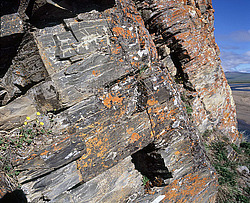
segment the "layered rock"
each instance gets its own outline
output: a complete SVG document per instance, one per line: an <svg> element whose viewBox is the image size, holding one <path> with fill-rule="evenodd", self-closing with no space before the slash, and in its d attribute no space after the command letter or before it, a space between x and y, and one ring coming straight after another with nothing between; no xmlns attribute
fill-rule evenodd
<svg viewBox="0 0 250 203"><path fill-rule="evenodd" d="M6 133L22 125L27 116L35 121L37 112L44 114L45 129L53 132L43 137L38 145L31 144L14 162L16 169L20 171L17 179L30 202L154 202L215 202L217 190L217 176L205 155L200 134L210 127L227 134L232 141L237 141L234 104L218 58L219 52L213 38L213 13L211 2L194 1L147 1L133 2L129 0L112 1L77 1L73 3L59 0L57 5L43 1L22 1L20 12L23 19L29 17L30 28L24 34L16 55L12 59L11 65L1 79L1 89L0 128ZM183 100L186 94L193 109L191 118ZM144 191L143 176L149 178L150 186ZM45 120L53 116L53 125Z"/></svg>
<svg viewBox="0 0 250 203"><path fill-rule="evenodd" d="M174 68L169 69L177 83L181 83L187 95L192 98L193 116L195 122L199 130L203 132L208 129L219 129L224 134L229 136L231 141L237 142L240 138L237 133L236 124L236 116L235 105L232 97L231 90L226 80L219 58L219 50L214 37L214 20L212 2L203 0L193 1L186 1L182 0L174 1L149 0L147 1L140 1L137 5L141 11L148 28L155 37L155 42L159 47L168 46L170 49L170 54L175 66ZM163 65L165 65L164 59L161 59Z"/></svg>

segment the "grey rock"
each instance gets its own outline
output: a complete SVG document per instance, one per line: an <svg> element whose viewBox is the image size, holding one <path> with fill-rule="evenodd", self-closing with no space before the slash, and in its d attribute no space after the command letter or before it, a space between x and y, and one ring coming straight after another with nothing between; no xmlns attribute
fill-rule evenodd
<svg viewBox="0 0 250 203"><path fill-rule="evenodd" d="M11 35L20 34L24 33L24 29L23 26L24 24L18 13L14 13L14 14L5 15L1 16L1 30L0 37L6 37Z"/></svg>
<svg viewBox="0 0 250 203"><path fill-rule="evenodd" d="M53 171L49 174L43 177L39 178L34 181L22 184L22 188L25 193L27 198L29 202L33 202L34 200L38 198L43 197L48 200L51 200L55 198L62 193L72 188L76 185L80 183L81 183L81 177L77 169L77 164L75 161L55 171Z"/></svg>
<svg viewBox="0 0 250 203"><path fill-rule="evenodd" d="M12 102L5 106L0 107L0 129L3 130L8 130L13 129L16 127L21 126L24 122L27 116L31 117L31 119L34 119L37 111L34 104L32 99L30 97L26 96L22 96L22 97L15 99L16 100Z"/></svg>
<svg viewBox="0 0 250 203"><path fill-rule="evenodd" d="M239 166L236 170L240 173L242 174L247 173L245 174L249 174L249 169L245 166Z"/></svg>
<svg viewBox="0 0 250 203"><path fill-rule="evenodd" d="M86 202L92 203L101 202L121 202L125 199L130 197L136 191L138 196L143 192L142 177L140 173L134 169L134 165L131 162L131 158L127 156L127 158L120 162L115 166L78 187L71 190L63 193L59 196L52 200L51 202L77 202L81 203Z"/></svg>
<svg viewBox="0 0 250 203"><path fill-rule="evenodd" d="M45 115L43 119L53 119L53 126L44 121L44 125L52 129L52 134L43 136L44 140L40 139L15 166L20 172L18 179L30 202L50 201L55 202L177 202L214 202L217 191L217 176L207 157L202 145L199 131L207 127L226 132L230 127L227 121L234 126L234 107L227 84L224 80L213 41L212 27L213 16L208 2L199 3L199 8L191 2L185 6L176 1L163 1L153 0L149 6L148 1L138 1L136 6L132 0L101 1L84 1L87 5L82 5L81 1L74 1L69 7L76 8L78 5L77 16L68 10L57 8L39 0L28 8L27 12L35 28L25 34L15 56L9 56L6 72L0 76L0 97L2 101L0 109L0 129L7 130L20 127L28 115L34 121L37 110ZM150 145L153 149L145 155L150 161L139 157L139 162L148 169L141 170L134 158L135 154L145 151ZM180 96L181 93L188 94L193 111L192 117L188 116L185 105ZM150 176L152 184L156 180L160 180L159 184L145 189L142 183L142 175ZM205 35L205 25L211 34ZM63 7L64 1L58 1L58 5ZM144 22L137 8L143 13ZM202 11L199 18L197 10ZM78 12L81 6L84 11ZM23 33L19 29L16 33ZM176 85L175 80L181 84ZM218 87L223 87L220 92ZM157 168L158 162L161 168Z"/></svg>

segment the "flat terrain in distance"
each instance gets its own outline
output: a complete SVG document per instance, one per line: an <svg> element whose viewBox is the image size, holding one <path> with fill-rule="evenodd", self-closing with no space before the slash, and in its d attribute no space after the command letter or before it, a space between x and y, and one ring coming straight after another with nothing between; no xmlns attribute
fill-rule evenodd
<svg viewBox="0 0 250 203"><path fill-rule="evenodd" d="M233 97L236 104L236 108L238 124L238 128L241 133L243 131L245 135L247 141L250 142L250 83L240 83L234 84L236 83L232 84L229 84L232 90Z"/></svg>
<svg viewBox="0 0 250 203"><path fill-rule="evenodd" d="M233 72L232 72L225 72L226 77L228 81L228 83L250 83L250 73Z"/></svg>
<svg viewBox="0 0 250 203"><path fill-rule="evenodd" d="M230 72L225 72L226 77L230 86L232 90L233 97L236 104L237 117L238 123L238 128L240 132L244 132L247 141L250 142L250 73Z"/></svg>

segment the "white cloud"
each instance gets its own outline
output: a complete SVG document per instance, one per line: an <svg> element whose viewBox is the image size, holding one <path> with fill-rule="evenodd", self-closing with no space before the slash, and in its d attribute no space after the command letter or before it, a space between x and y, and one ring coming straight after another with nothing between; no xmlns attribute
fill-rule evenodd
<svg viewBox="0 0 250 203"><path fill-rule="evenodd" d="M248 51L243 55L249 56L250 58L250 51Z"/></svg>
<svg viewBox="0 0 250 203"><path fill-rule="evenodd" d="M222 62L222 66L225 71L245 71L249 72L250 71L249 69L250 63L250 59L249 54L250 56L250 51L247 51L247 52L243 54L239 54L231 52L226 52L222 51L220 57Z"/></svg>
<svg viewBox="0 0 250 203"><path fill-rule="evenodd" d="M238 50L241 48L239 46L231 45L223 45L225 44L221 45L220 46L219 45L220 49L225 50Z"/></svg>
<svg viewBox="0 0 250 203"><path fill-rule="evenodd" d="M230 35L230 36L232 39L233 40L239 42L250 42L250 30L240 30L238 31L232 32Z"/></svg>
<svg viewBox="0 0 250 203"><path fill-rule="evenodd" d="M250 30L239 30L226 34L216 34L216 39L219 41L223 41L240 42L250 42Z"/></svg>

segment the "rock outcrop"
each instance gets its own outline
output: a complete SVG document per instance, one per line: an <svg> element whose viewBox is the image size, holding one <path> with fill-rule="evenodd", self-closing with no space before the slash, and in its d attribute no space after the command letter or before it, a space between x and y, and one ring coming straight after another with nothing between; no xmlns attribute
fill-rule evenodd
<svg viewBox="0 0 250 203"><path fill-rule="evenodd" d="M138 6L142 12L145 21L152 34L156 37L155 42L159 47L166 46L170 47L170 55L176 67L170 71L176 79L177 83L181 83L189 97L192 97L193 117L197 127L202 133L207 129L216 128L229 136L232 141L237 141L238 137L235 118L236 116L235 107L231 93L230 87L227 83L224 73L221 67L219 56L219 51L213 34L214 28L213 24L214 20L212 4L211 0L193 1L181 1L183 0L173 1L149 0L140 2Z"/></svg>
<svg viewBox="0 0 250 203"><path fill-rule="evenodd" d="M38 128L34 143L29 143L17 150L17 154L12 160L15 170L19 171L17 179L29 202L214 202L216 198L217 188L217 176L206 155L202 142L201 134L212 129L222 136L226 136L233 142L237 143L240 139L236 127L236 118L235 107L227 81L220 65L219 50L214 40L213 31L213 8L210 0L180 0L176 1L150 0L141 1L121 0L90 1L86 0L69 1L21 0L17 9L1 16L1 58L0 99L0 122L1 136L21 135L24 129ZM1 187L1 197L9 190ZM11 3L2 5L13 8Z"/></svg>

